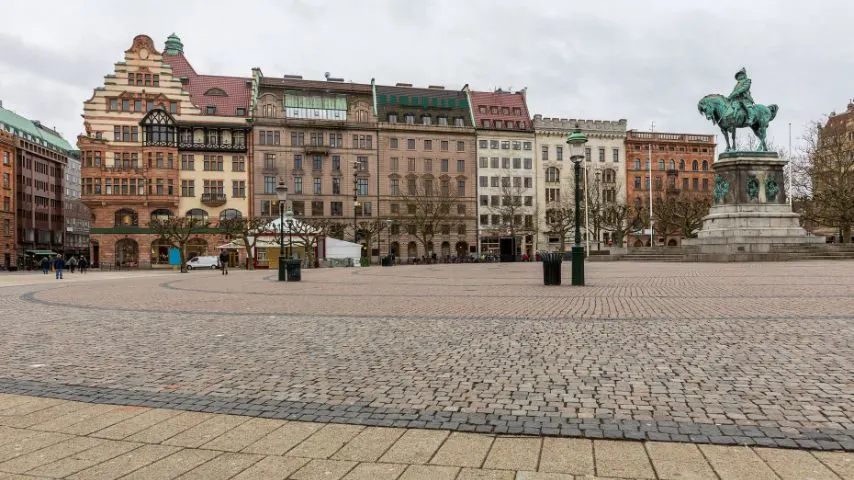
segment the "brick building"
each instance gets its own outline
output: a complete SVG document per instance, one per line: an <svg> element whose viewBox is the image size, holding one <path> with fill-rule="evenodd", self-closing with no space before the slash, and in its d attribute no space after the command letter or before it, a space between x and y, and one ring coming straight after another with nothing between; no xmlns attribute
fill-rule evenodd
<svg viewBox="0 0 854 480"><path fill-rule="evenodd" d="M64 216L64 173L72 147L59 133L36 120L30 120L0 106L0 128L11 134L14 140L14 203L16 236L15 249L16 259L10 251L10 265L16 265L20 268L30 266L43 256L63 252L65 227ZM12 192L3 188L3 198ZM1 225L0 233L5 233L5 225ZM5 254L2 261L5 265Z"/></svg>
<svg viewBox="0 0 854 480"><path fill-rule="evenodd" d="M393 220L390 246L388 236L382 234L380 252L392 251L398 258L411 259L435 256L440 259L477 253L477 209L476 196L477 146L470 105L466 90L447 90L442 87L416 88L409 84L399 83L394 86L375 85L374 90L379 130L378 186L379 190L379 207L377 211L380 218Z"/></svg>
<svg viewBox="0 0 854 480"><path fill-rule="evenodd" d="M714 186L714 173L711 167L715 157L715 137L711 135L656 132L644 132L629 130L626 136L626 184L627 200L637 214L648 216L651 187L652 191L654 214L656 199L663 199L666 195L712 197ZM650 246L650 232L647 226L641 231L637 231L628 235L628 246ZM679 245L682 240L680 236L661 236L655 235L656 245ZM650 166L652 175L650 180Z"/></svg>
<svg viewBox="0 0 854 480"><path fill-rule="evenodd" d="M78 137L82 163L82 199L92 211L91 258L94 265L105 264L129 267L165 265L168 260L168 246L158 240L149 226L152 219L176 216L190 216L209 221L213 226L191 239L187 248L189 255L213 254L224 240L215 228L218 218L248 214L248 201L246 157L250 149L248 115L250 79L198 75L184 56L181 40L173 34L167 40L164 54L158 51L150 37L139 34L125 53L124 61L115 64L114 72L105 76L104 82L84 104L84 122L86 133ZM237 262L235 250L232 262Z"/></svg>
<svg viewBox="0 0 854 480"><path fill-rule="evenodd" d="M287 206L297 218L316 224L326 223L332 227L331 234L363 245L362 255L378 255L373 239L368 246L362 222L375 222L378 213L377 196L379 175L377 170L378 134L371 85L347 82L329 75L325 81L305 80L300 76L265 77L257 67L253 72L252 120L254 131L253 160L253 214L257 216L279 216L279 208L275 188L281 180L289 188ZM259 249L256 260L258 266L276 268L277 255L268 256L265 249Z"/></svg>
<svg viewBox="0 0 854 480"><path fill-rule="evenodd" d="M477 187L478 251L483 254L500 255L503 238L505 247L512 248L512 256L534 255L536 234L536 184L537 176L534 169L534 129L527 106L524 90L519 92L507 92L499 89L493 92L469 92L477 136L478 180Z"/></svg>
<svg viewBox="0 0 854 480"><path fill-rule="evenodd" d="M79 151L73 151L69 157L65 175L64 222L65 220L64 252L65 256L81 256L89 259L89 234L91 219L91 213L89 209L81 200L81 162L79 156Z"/></svg>
<svg viewBox="0 0 854 480"><path fill-rule="evenodd" d="M2 195L2 207L0 207L0 267L7 270L17 263L15 208L15 172L14 167L15 159L14 138L12 134L0 128L0 167L0 176L2 180Z"/></svg>

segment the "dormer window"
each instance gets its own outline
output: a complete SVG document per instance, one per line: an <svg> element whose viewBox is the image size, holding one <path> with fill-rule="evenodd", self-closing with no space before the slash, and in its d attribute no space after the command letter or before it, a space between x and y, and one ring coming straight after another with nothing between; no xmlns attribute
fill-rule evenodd
<svg viewBox="0 0 854 480"><path fill-rule="evenodd" d="M490 121L487 119L483 119L482 122L482 127L485 128L489 128L490 126Z"/></svg>
<svg viewBox="0 0 854 480"><path fill-rule="evenodd" d="M503 127L503 122L500 120L495 120L495 128L497 128L499 129Z"/></svg>
<svg viewBox="0 0 854 480"><path fill-rule="evenodd" d="M461 117L455 117L454 120L454 126L458 127L462 127L465 126L464 121L465 120Z"/></svg>
<svg viewBox="0 0 854 480"><path fill-rule="evenodd" d="M392 124L396 124L398 122L398 118L396 113L389 113L388 116L388 122Z"/></svg>
<svg viewBox="0 0 854 480"><path fill-rule="evenodd" d="M487 113L487 107L483 105L480 105L479 108L479 113L483 114Z"/></svg>
<svg viewBox="0 0 854 480"><path fill-rule="evenodd" d="M438 125L443 126L447 126L448 124L448 118L444 116L439 116L438 119Z"/></svg>
<svg viewBox="0 0 854 480"><path fill-rule="evenodd" d="M246 109L243 107L237 107L236 111L236 115L239 116L245 116L246 114Z"/></svg>
<svg viewBox="0 0 854 480"><path fill-rule="evenodd" d="M404 115L405 123L408 124L415 124L415 115L413 114L409 113Z"/></svg>
<svg viewBox="0 0 854 480"><path fill-rule="evenodd" d="M492 106L491 109L491 113L494 114L498 114L499 112L499 111L498 107L494 106Z"/></svg>
<svg viewBox="0 0 854 480"><path fill-rule="evenodd" d="M216 113L216 107L214 106L207 106L206 109L206 114L209 115L215 115Z"/></svg>
<svg viewBox="0 0 854 480"><path fill-rule="evenodd" d="M431 125L432 123L432 117L429 115L426 114L421 116L422 124L425 125Z"/></svg>

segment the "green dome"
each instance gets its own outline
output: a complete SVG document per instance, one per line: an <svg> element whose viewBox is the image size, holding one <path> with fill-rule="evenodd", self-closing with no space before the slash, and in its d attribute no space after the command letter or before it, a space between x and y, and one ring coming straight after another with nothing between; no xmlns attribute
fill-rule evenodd
<svg viewBox="0 0 854 480"><path fill-rule="evenodd" d="M178 36L174 33L169 35L165 43L165 55L174 55L183 54L183 44Z"/></svg>

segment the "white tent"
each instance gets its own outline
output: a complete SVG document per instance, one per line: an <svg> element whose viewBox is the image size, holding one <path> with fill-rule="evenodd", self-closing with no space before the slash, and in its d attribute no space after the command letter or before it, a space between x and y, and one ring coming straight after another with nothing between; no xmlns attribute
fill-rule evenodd
<svg viewBox="0 0 854 480"><path fill-rule="evenodd" d="M361 254L362 246L352 242L341 240L330 237L325 237L325 255L326 259L352 259L354 266L359 266Z"/></svg>
<svg viewBox="0 0 854 480"><path fill-rule="evenodd" d="M287 235L293 232L294 234L301 235L308 235L319 232L318 230L310 225L304 223L296 218L290 217L287 214L291 212L286 212L284 227L284 234ZM277 217L266 226L264 227L263 231L269 234L276 234L280 232L281 219ZM288 221L291 221L291 229L288 228Z"/></svg>

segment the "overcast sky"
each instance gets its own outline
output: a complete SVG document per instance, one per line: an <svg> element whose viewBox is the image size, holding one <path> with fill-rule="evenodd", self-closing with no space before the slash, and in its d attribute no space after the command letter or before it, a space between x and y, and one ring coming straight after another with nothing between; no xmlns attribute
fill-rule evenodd
<svg viewBox="0 0 854 480"><path fill-rule="evenodd" d="M41 0L35 9L30 1L3 1L4 30L0 31L0 97L5 107L58 128L72 143L82 130L82 103L121 59L137 33L149 34L161 50L167 35L175 31L183 41L186 54L199 73L249 76L251 67L259 66L266 75L300 74L309 79L322 79L324 72L358 82L431 84L487 90L528 87L529 110L546 116L614 120L626 117L630 128L646 130L654 120L657 130L699 133L719 133L697 112L696 102L707 93L729 93L734 85L733 74L744 65L753 81L753 97L758 104L778 103L780 110L768 137L785 147L790 121L796 141L808 123L834 111L842 112L853 95L854 45L850 35L854 3L840 0L780 1L601 0L588 2L477 0L399 0L141 1L136 2Z"/></svg>

